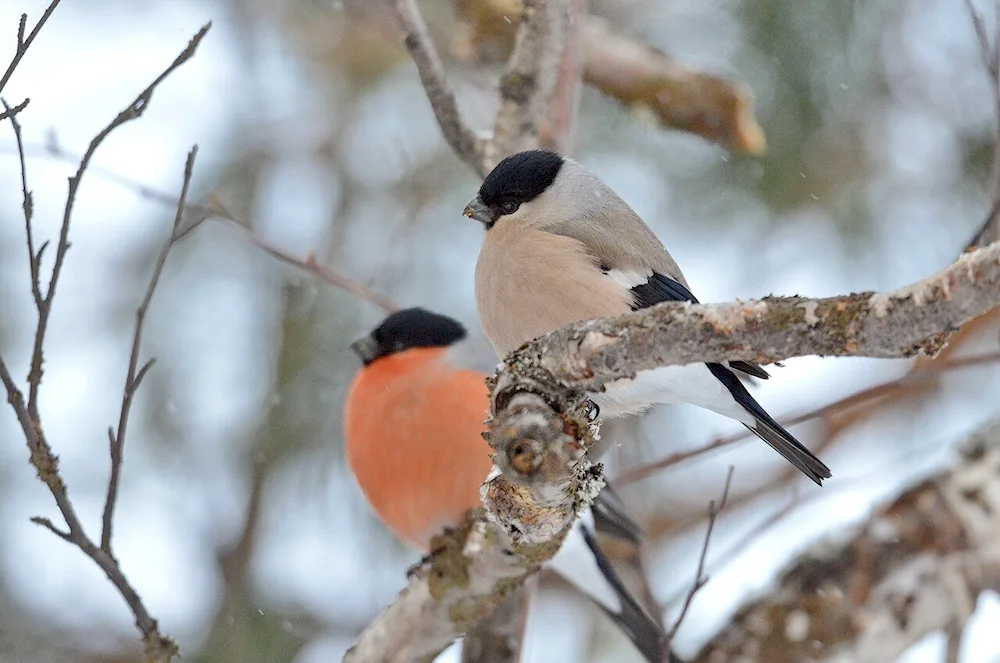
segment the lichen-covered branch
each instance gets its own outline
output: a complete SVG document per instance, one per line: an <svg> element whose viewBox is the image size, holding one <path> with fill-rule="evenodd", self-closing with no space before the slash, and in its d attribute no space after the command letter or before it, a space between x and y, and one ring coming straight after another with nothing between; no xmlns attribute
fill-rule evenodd
<svg viewBox="0 0 1000 663"><path fill-rule="evenodd" d="M742 660L772 663L789 663L802 660L874 663L896 660L904 651L928 634L942 630L948 632L963 624L973 611L980 591L1000 589L1000 419L981 428L962 448L959 464L916 485L879 510L863 525L834 543L822 543L797 558L778 580L776 589L741 608L728 624L694 659L695 663Z"/></svg>
<svg viewBox="0 0 1000 663"><path fill-rule="evenodd" d="M583 456L593 440L588 419L589 406L580 398L560 401L559 408L567 414L553 415L549 404L535 394L521 392L503 377L494 392L496 418L491 423L490 439L496 453L496 462L505 468L506 474L494 473L481 490L485 510L472 511L458 528L435 537L429 557L411 572L411 583L376 621L366 628L344 659L345 663L403 663L427 661L484 619L549 558L555 554L578 512L587 507L603 485L600 466L591 466Z"/></svg>
<svg viewBox="0 0 1000 663"><path fill-rule="evenodd" d="M638 371L662 366L739 359L768 363L805 355L899 358L914 356L921 351L934 354L961 325L995 307L1000 301L1000 242L964 254L953 264L937 274L900 289L884 293L867 292L823 299L796 297L768 297L762 300L705 305L670 302L615 318L578 323L545 336L511 354L506 361L507 370L546 385L541 394L566 389L597 391L610 381L631 376Z"/></svg>

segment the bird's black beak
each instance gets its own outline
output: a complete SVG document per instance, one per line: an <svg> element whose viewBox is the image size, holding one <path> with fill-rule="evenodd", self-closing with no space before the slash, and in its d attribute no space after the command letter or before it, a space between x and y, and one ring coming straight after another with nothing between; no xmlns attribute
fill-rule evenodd
<svg viewBox="0 0 1000 663"><path fill-rule="evenodd" d="M465 208L463 214L465 216L480 222L487 228L491 227L495 221L491 210L482 201L478 195L470 201Z"/></svg>
<svg viewBox="0 0 1000 663"><path fill-rule="evenodd" d="M369 364L381 355L377 342L369 336L365 336L354 341L350 346L353 351L357 354L365 365Z"/></svg>

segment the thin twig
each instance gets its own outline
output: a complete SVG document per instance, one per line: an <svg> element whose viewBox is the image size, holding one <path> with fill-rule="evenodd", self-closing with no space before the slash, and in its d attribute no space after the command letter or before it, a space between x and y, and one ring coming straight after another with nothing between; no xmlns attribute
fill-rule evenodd
<svg viewBox="0 0 1000 663"><path fill-rule="evenodd" d="M487 172L483 162L483 143L466 124L458 107L456 98L447 81L442 63L415 0L390 0L404 35L404 42L417 68L419 76L444 138L456 155L482 178Z"/></svg>
<svg viewBox="0 0 1000 663"><path fill-rule="evenodd" d="M231 215L218 200L211 196L208 204L185 203L184 210L194 221L187 224L177 237L178 242L196 227L201 219L212 219L223 223L245 236L257 247L280 261L303 270L389 313L399 310L399 304L387 296L377 292L360 282L317 262L312 254L302 258L276 247L255 233L246 225ZM109 169L92 165L87 172L96 173L132 191L139 197L175 207L179 200L171 194ZM58 144L43 146L25 144L23 152L65 162L79 162L79 157L64 150Z"/></svg>
<svg viewBox="0 0 1000 663"><path fill-rule="evenodd" d="M191 57L211 24L202 28L173 63L123 111L95 137L81 160L77 173L69 180L69 190L50 281L43 296L38 269L46 242L35 252L32 230L32 206L25 167L24 148L20 135L20 127L15 123L15 132L22 171L22 189L32 282L32 291L38 310L38 318L28 379L29 393L27 400L16 384L4 360L0 355L0 380L4 385L8 400L20 425L29 449L31 463L51 493L66 524L65 531L46 518L37 517L32 520L77 547L102 570L129 606L142 637L147 660L154 663L168 662L177 654L177 645L160 633L157 622L149 613L107 546L97 546L87 534L68 495L68 490L59 472L58 460L46 438L38 409L38 394L41 381L42 349L53 300L69 244L68 236L71 217L82 176L99 144L118 126L141 115L148 104L155 89L169 74ZM23 19L19 32L19 45L23 46L37 33L38 25L28 40L23 40L24 24ZM132 385L133 389L148 368L148 364L138 371ZM184 187L186 192L191 173L186 170Z"/></svg>
<svg viewBox="0 0 1000 663"><path fill-rule="evenodd" d="M14 131L21 172L22 194L22 208L25 220L26 241L28 254L31 286L32 294L36 309L40 309L42 302L42 296L39 285L39 270L42 252L35 253L32 225L33 209L33 200L32 193L28 190L26 168L25 153L20 124L15 117L11 116L10 120ZM7 103L1 99L0 100L4 107L9 109Z"/></svg>
<svg viewBox="0 0 1000 663"><path fill-rule="evenodd" d="M398 304L390 298L374 291L363 284L318 263L312 253L303 259L273 245L233 218L223 215L215 217L217 221L223 223L240 233L261 250L280 261L308 272L364 301L368 302L390 313L399 309Z"/></svg>
<svg viewBox="0 0 1000 663"><path fill-rule="evenodd" d="M69 245L68 239L73 208L83 175L98 147L109 134L123 124L140 117L148 106L154 91L170 74L193 56L198 46L211 27L210 21L198 31L181 54L106 127L95 136L82 158L77 172L69 181L69 189L49 284L38 312L39 316L28 379L29 387L28 408L33 420L38 421L38 392L43 373L43 344L52 307L53 299Z"/></svg>
<svg viewBox="0 0 1000 663"><path fill-rule="evenodd" d="M714 501L710 502L708 512L708 521L705 536L699 557L695 579L685 598L679 614L668 634L667 638L668 642L673 640L690 607L694 597L708 581L709 577L705 575L704 571L712 534L718 516L724 508L729 494L734 467L730 466L728 470L722 494L717 509Z"/></svg>
<svg viewBox="0 0 1000 663"><path fill-rule="evenodd" d="M17 38L17 45L14 56L0 80L0 93L9 80L33 41L47 21L61 0L53 0L51 2L29 34L25 38L27 15L22 13L19 23ZM21 108L28 103L27 99L21 106Z"/></svg>
<svg viewBox="0 0 1000 663"><path fill-rule="evenodd" d="M1000 352L992 352L949 360L935 365L923 371L909 373L899 378L868 387L820 407L798 415L778 418L783 426L788 427L814 419L822 419L827 420L839 413L877 398L886 397L897 391L915 384L933 381L946 372L1000 362ZM672 454L659 460L644 464L621 472L614 480L616 484L626 485L649 477L656 473L754 436L746 430L724 437L720 437L708 444L692 450Z"/></svg>
<svg viewBox="0 0 1000 663"><path fill-rule="evenodd" d="M26 99L16 106L10 107L4 100L3 104L5 111L0 114L0 121L14 117L26 108L30 102L30 99Z"/></svg>
<svg viewBox="0 0 1000 663"><path fill-rule="evenodd" d="M991 185L991 206L983 222L967 245L967 249L988 244L1000 238L1000 0L996 2L996 25L992 46L983 17L973 4L972 0L964 0L971 22L979 43L981 58L985 68L990 77L990 85L993 95L995 131L995 143L993 157Z"/></svg>
<svg viewBox="0 0 1000 663"><path fill-rule="evenodd" d="M151 358L139 369L139 356L146 315L171 250L181 236L181 221L184 211L198 148L195 146L189 151L185 166L182 186L171 231L158 257L141 303L137 309L129 362L125 381L117 431L110 439L110 460L111 468L102 520L101 549L112 555L111 541L113 530L113 520L120 482L125 440L133 399L144 377L155 361Z"/></svg>

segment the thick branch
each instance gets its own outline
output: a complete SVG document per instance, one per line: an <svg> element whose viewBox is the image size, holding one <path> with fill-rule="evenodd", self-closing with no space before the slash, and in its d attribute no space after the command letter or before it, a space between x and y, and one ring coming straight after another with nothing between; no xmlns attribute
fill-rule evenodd
<svg viewBox="0 0 1000 663"><path fill-rule="evenodd" d="M766 146L764 134L753 113L752 97L743 84L681 63L646 43L621 33L604 20L584 13L580 25L584 82L615 99L629 109L644 110L660 127L693 132L734 151L756 154L762 153ZM458 56L467 59L489 59L486 54L496 52L505 57L513 47L517 3L510 0L454 0L457 14L467 28L455 46Z"/></svg>
<svg viewBox="0 0 1000 663"><path fill-rule="evenodd" d="M485 618L546 561L554 555L578 512L587 507L603 485L600 466L592 466L582 458L592 439L587 417L588 405L581 399L559 403L562 410L570 414L553 416L548 405L535 394L512 392L512 385L502 380L494 394L502 408L491 426L491 440L498 462L507 468L507 475L494 474L480 490L487 516L480 510L472 511L459 528L434 538L430 558L413 572L410 584L387 610L365 630L343 660L347 663L403 663L429 660Z"/></svg>
<svg viewBox="0 0 1000 663"><path fill-rule="evenodd" d="M794 297L770 297L757 301L702 305L674 303L660 305L616 318L578 323L549 334L514 352L506 361L508 371L548 384L543 393L566 388L595 391L612 380L629 377L638 371L662 366L739 359L769 363L806 355L894 358L910 357L921 351L934 353L946 343L949 335L964 323L994 308L1000 300L1000 242L980 250L968 252L942 272L903 288L885 293L864 293L821 299Z"/></svg>
<svg viewBox="0 0 1000 663"><path fill-rule="evenodd" d="M965 621L975 608L977 596L983 590L1000 591L1000 495L996 490L1000 467L1000 421L994 421L982 428L962 449L960 462L954 467L918 484L878 511L844 542L822 544L800 556L782 575L774 592L741 608L731 621L694 659L698 663L737 660L783 663L802 660L877 663L894 660L926 635L939 630L950 631Z"/></svg>
<svg viewBox="0 0 1000 663"><path fill-rule="evenodd" d="M614 32L608 23L598 18L589 17L583 24L584 68L584 81L619 101L628 108L650 112L660 126L686 131L717 142L737 152L760 154L765 151L766 143L764 133L754 116L752 98L745 86L718 76L683 65L651 46Z"/></svg>

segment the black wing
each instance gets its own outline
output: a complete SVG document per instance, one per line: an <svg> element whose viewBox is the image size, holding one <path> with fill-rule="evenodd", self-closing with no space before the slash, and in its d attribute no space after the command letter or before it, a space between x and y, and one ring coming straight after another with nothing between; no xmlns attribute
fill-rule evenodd
<svg viewBox="0 0 1000 663"><path fill-rule="evenodd" d="M822 485L822 479L831 477L830 469L779 424L756 402L733 372L720 363L706 363L707 367L715 377L721 381L739 405L755 418L756 424L748 428L817 484ZM635 302L633 310L649 307L667 301L689 301L697 304L697 299L682 284L661 274L654 272L647 282L632 288ZM744 362L731 362L730 367L754 375L754 369L763 373L761 367Z"/></svg>
<svg viewBox="0 0 1000 663"><path fill-rule="evenodd" d="M635 295L636 304L635 308L645 308L664 301L689 301L693 303L699 303L696 297L682 284L658 273L654 272L653 276L644 284L634 287L632 290ZM769 375L763 368L754 363L739 360L729 362L730 368L761 379L769 379Z"/></svg>

